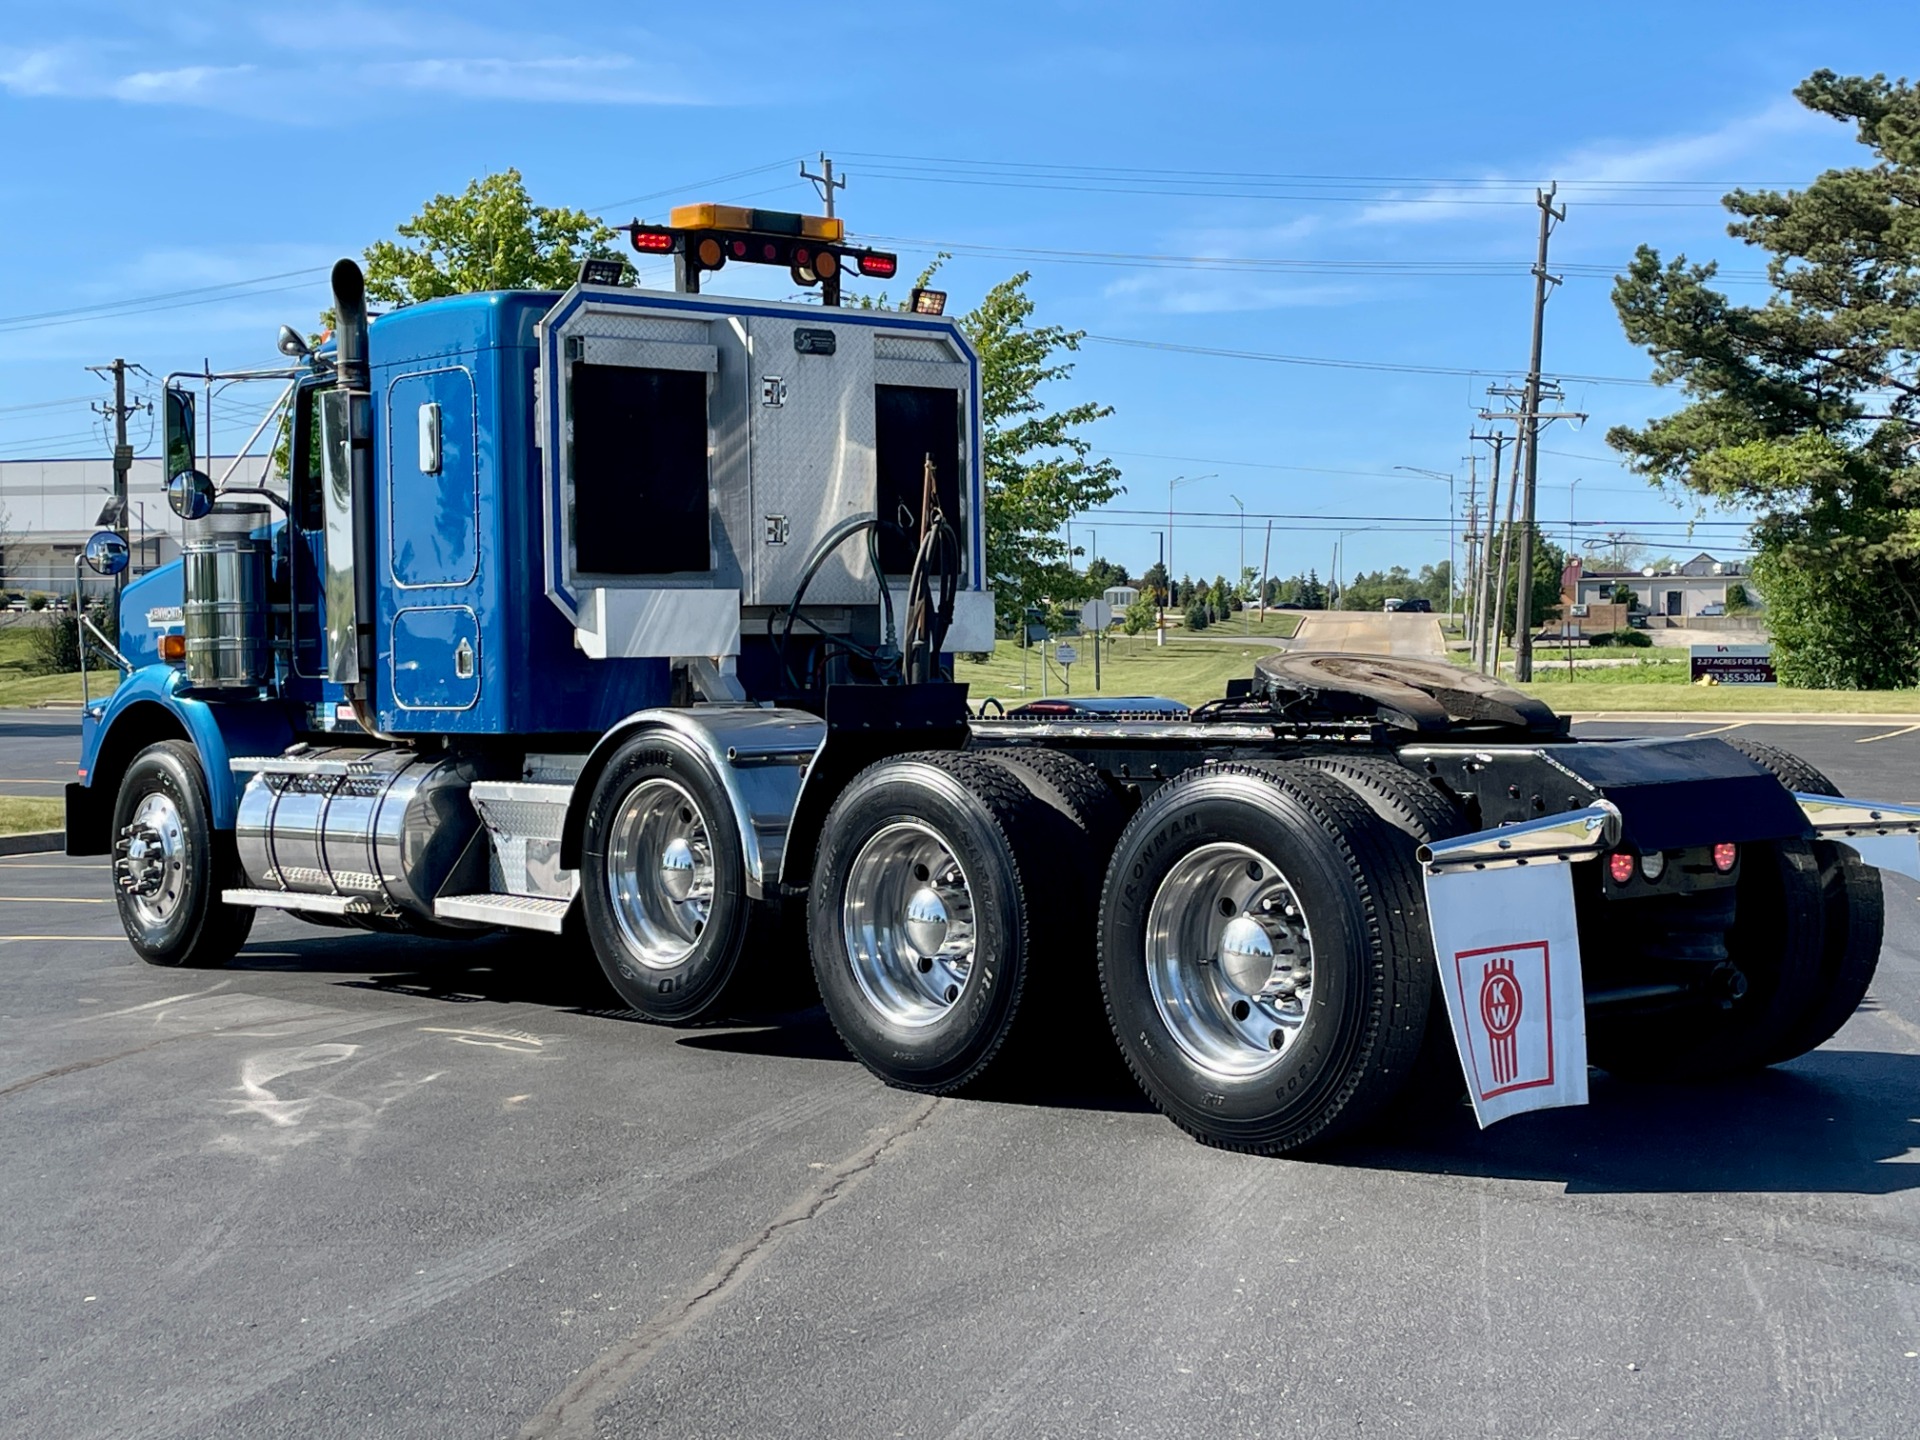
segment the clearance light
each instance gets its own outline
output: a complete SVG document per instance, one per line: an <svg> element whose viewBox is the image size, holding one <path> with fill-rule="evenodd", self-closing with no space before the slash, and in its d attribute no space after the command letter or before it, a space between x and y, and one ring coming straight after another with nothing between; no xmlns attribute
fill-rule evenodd
<svg viewBox="0 0 1920 1440"><path fill-rule="evenodd" d="M916 314L936 316L943 315L947 296L945 291L922 288L916 288L911 291L909 310Z"/></svg>
<svg viewBox="0 0 1920 1440"><path fill-rule="evenodd" d="M1635 867L1634 858L1625 852L1616 852L1608 857L1608 868L1611 878L1618 884L1626 884L1632 879Z"/></svg>
<svg viewBox="0 0 1920 1440"><path fill-rule="evenodd" d="M185 637L183 633L163 633L158 640L157 653L160 660L166 663L178 663L184 661L186 649Z"/></svg>
<svg viewBox="0 0 1920 1440"><path fill-rule="evenodd" d="M831 279L839 272L839 258L830 250L823 249L814 255L811 267L816 275L823 279Z"/></svg>
<svg viewBox="0 0 1920 1440"><path fill-rule="evenodd" d="M669 253L674 249L676 237L670 229L634 225L631 232L631 242L634 249L644 253Z"/></svg>
<svg viewBox="0 0 1920 1440"><path fill-rule="evenodd" d="M1721 842L1713 846L1712 858L1715 870L1722 874L1731 873L1737 861L1738 851L1736 844L1728 842Z"/></svg>
<svg viewBox="0 0 1920 1440"><path fill-rule="evenodd" d="M725 263L726 256L721 243L718 239L708 236L699 241L696 250L697 258L702 266L709 269L716 269Z"/></svg>
<svg viewBox="0 0 1920 1440"><path fill-rule="evenodd" d="M1640 861L1640 872L1650 882L1658 881L1664 872L1666 865L1666 859L1663 853L1655 852L1643 856Z"/></svg>
<svg viewBox="0 0 1920 1440"><path fill-rule="evenodd" d="M894 277L897 271L897 256L883 252L871 251L860 251L854 256L860 275L871 278L889 279Z"/></svg>

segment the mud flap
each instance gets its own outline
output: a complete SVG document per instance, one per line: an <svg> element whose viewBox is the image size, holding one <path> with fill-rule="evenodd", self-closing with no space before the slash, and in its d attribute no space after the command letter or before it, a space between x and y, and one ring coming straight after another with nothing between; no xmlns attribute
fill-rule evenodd
<svg viewBox="0 0 1920 1440"><path fill-rule="evenodd" d="M1550 861L1522 867L1426 871L1426 892L1442 989L1473 1107L1481 1128L1527 1110L1586 1104L1589 1095L1582 969L1569 863Z"/></svg>

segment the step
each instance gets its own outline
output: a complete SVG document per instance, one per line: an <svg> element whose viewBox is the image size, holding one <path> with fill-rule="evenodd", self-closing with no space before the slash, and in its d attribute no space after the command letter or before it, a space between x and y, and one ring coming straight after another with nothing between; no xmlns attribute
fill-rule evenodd
<svg viewBox="0 0 1920 1440"><path fill-rule="evenodd" d="M441 918L543 931L557 934L562 932L566 916L572 903L570 899L493 894L473 894L457 896L442 896L435 901L435 915Z"/></svg>
<svg viewBox="0 0 1920 1440"><path fill-rule="evenodd" d="M384 913L384 907L365 897L262 889L229 889L222 892L222 901L227 904L244 907L280 909L337 915L371 915Z"/></svg>

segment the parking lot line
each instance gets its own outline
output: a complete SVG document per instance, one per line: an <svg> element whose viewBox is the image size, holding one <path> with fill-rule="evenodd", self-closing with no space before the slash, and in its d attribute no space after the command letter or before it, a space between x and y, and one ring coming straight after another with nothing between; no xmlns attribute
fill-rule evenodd
<svg viewBox="0 0 1920 1440"><path fill-rule="evenodd" d="M94 936L80 935L50 935L42 934L0 935L0 943L13 942L59 942L96 941L112 943L125 943L125 934L118 934Z"/></svg>
<svg viewBox="0 0 1920 1440"><path fill-rule="evenodd" d="M1912 724L1882 734L1859 738L1854 742L1857 744L1872 743L1877 741L1913 733L1920 730L1920 724Z"/></svg>
<svg viewBox="0 0 1920 1440"><path fill-rule="evenodd" d="M1750 722L1742 721L1720 726L1709 730L1689 732L1688 738L1696 738L1720 734L1743 727Z"/></svg>
<svg viewBox="0 0 1920 1440"><path fill-rule="evenodd" d="M73 897L16 897L0 896L0 903L51 904L72 904L95 905L113 903L111 897L99 898Z"/></svg>

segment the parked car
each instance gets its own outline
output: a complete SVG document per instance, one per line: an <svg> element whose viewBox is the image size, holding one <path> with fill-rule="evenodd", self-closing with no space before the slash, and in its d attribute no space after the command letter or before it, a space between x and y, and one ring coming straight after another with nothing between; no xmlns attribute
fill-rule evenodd
<svg viewBox="0 0 1920 1440"><path fill-rule="evenodd" d="M1727 614L1723 603L1711 603L1701 607L1696 613L1699 617L1718 617Z"/></svg>

